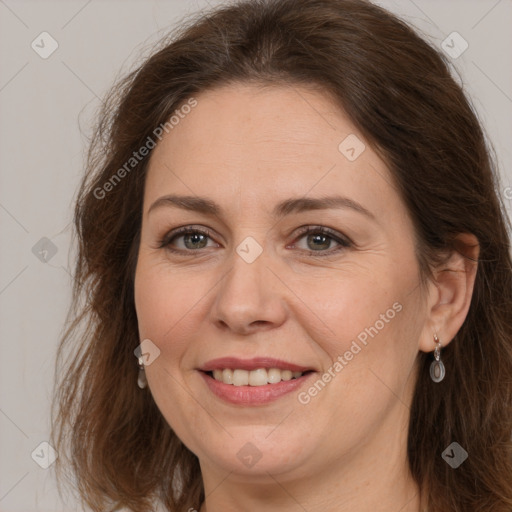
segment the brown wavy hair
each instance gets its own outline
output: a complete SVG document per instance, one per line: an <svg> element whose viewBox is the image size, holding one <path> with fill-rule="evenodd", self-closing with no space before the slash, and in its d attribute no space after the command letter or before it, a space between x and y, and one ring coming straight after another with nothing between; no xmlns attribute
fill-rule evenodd
<svg viewBox="0 0 512 512"><path fill-rule="evenodd" d="M414 222L422 278L427 279L445 251L457 250L454 237L463 232L475 234L480 246L477 275L469 313L454 340L442 352L447 371L444 381L436 385L429 377L430 354L418 353L419 375L412 404L408 440L408 461L421 493L422 504L431 512L510 512L512 508L512 268L509 234L510 224L501 198L499 179L482 128L468 99L451 75L446 59L405 23L378 6L363 0L251 0L220 7L187 21L162 42L138 68L116 84L105 101L88 155L86 173L78 192L74 217L78 250L74 277L73 300L58 352L52 440L60 455L57 464L59 479L70 478L82 502L96 511L127 509L139 512L151 511L157 501L173 512L184 512L205 500L198 458L182 444L160 413L148 389L141 391L136 384L138 371L133 350L140 344L134 301L134 278L140 235L144 184L150 153L101 197L98 192L163 123L188 99L214 87L237 82L272 83L313 86L331 95L389 167L398 190ZM452 469L440 455L455 440L470 454L458 469Z"/></svg>

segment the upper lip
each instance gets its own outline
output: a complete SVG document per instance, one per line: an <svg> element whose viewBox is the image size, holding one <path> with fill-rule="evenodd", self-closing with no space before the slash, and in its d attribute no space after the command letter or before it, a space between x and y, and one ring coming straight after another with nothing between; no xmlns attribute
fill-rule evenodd
<svg viewBox="0 0 512 512"><path fill-rule="evenodd" d="M211 360L198 369L205 372L221 369L241 369L250 371L262 368L268 369L273 368L302 372L314 369L282 360L268 357L259 357L248 359L244 359L233 357L224 357Z"/></svg>

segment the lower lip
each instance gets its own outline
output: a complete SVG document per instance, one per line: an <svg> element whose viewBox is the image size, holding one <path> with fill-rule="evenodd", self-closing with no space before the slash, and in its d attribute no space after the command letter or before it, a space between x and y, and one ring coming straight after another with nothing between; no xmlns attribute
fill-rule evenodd
<svg viewBox="0 0 512 512"><path fill-rule="evenodd" d="M280 382L275 384L270 384L259 386L237 386L230 384L226 384L216 380L203 371L199 371L205 381L211 392L220 398L232 404L243 405L258 405L272 402L283 396L296 390L306 382L314 373L313 371L298 378Z"/></svg>

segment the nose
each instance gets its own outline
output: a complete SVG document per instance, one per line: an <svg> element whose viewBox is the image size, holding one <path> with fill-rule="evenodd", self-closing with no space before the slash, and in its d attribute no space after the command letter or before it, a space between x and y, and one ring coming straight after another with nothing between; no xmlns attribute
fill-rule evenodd
<svg viewBox="0 0 512 512"><path fill-rule="evenodd" d="M250 263L246 261L235 251L231 260L232 264L231 268L221 280L217 288L217 293L212 306L211 317L214 324L222 330L238 334L248 334L262 330L271 330L283 324L287 316L286 297L286 288L276 274L278 274L273 268L271 271L271 263L264 250L262 254L254 261Z"/></svg>

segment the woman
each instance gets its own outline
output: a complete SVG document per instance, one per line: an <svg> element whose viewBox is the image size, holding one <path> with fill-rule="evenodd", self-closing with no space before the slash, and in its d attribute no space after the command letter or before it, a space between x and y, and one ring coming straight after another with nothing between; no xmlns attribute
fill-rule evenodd
<svg viewBox="0 0 512 512"><path fill-rule="evenodd" d="M149 511L160 505L170 511L270 510L347 511L508 511L512 510L511 414L512 352L512 268L506 217L496 190L497 180L477 118L441 56L406 25L376 5L360 0L276 0L240 2L197 19L117 86L103 112L77 202L75 220L79 241L73 320L62 342L54 437L63 467L69 463L81 498L91 509Z"/></svg>

